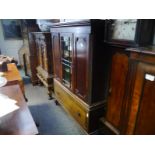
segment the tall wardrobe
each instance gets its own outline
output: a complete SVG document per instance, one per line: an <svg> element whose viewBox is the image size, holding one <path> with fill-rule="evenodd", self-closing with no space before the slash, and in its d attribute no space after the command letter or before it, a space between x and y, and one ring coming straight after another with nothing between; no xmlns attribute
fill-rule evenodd
<svg viewBox="0 0 155 155"><path fill-rule="evenodd" d="M108 78L108 72L109 60L108 58L109 54L105 52L103 47L104 31L104 20L83 20L71 22L73 21L54 24L50 30L52 38L52 47L54 67L54 90L56 99L66 110L81 126L87 133L91 133L95 131L99 128L99 118L104 115L104 107L106 102Z"/></svg>
<svg viewBox="0 0 155 155"><path fill-rule="evenodd" d="M31 54L30 61L31 59L31 67L33 74L33 79L34 79L32 83L35 85L36 84L44 85L47 89L47 94L48 92L49 99L52 99L53 87L53 69L52 48L51 33L49 32L30 32L29 35L29 43Z"/></svg>

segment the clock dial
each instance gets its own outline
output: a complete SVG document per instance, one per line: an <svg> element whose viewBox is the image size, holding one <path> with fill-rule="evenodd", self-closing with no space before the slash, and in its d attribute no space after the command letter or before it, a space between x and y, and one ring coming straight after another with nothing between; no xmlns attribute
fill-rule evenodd
<svg viewBox="0 0 155 155"><path fill-rule="evenodd" d="M114 20L112 24L111 25L111 39L120 40L126 40L133 41L135 38L136 29L137 21L136 19L122 19L118 20Z"/></svg>

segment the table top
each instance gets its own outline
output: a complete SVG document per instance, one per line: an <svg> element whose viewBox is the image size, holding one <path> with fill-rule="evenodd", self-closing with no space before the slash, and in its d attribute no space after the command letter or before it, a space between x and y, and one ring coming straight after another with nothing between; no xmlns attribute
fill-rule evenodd
<svg viewBox="0 0 155 155"><path fill-rule="evenodd" d="M4 72L4 76L7 80L7 85L6 83L7 86L12 85L19 84L21 89L23 93L24 94L25 94L24 89L24 84L21 76L19 71L18 71L17 67L15 63L9 63L8 65L7 63L8 71L6 72Z"/></svg>
<svg viewBox="0 0 155 155"><path fill-rule="evenodd" d="M3 135L31 135L38 134L38 130L33 119L31 114L28 108L27 104L24 99L23 95L19 86L20 85L10 85L12 86L7 86L0 88L0 93L8 96L8 97L17 101L17 104L20 108L19 109L8 114L0 118L0 134Z"/></svg>
<svg viewBox="0 0 155 155"><path fill-rule="evenodd" d="M7 63L8 71L4 73L4 77L9 81L7 82L14 81L22 81L22 77L21 77L19 72L16 66L17 65L13 63L9 63L8 65Z"/></svg>

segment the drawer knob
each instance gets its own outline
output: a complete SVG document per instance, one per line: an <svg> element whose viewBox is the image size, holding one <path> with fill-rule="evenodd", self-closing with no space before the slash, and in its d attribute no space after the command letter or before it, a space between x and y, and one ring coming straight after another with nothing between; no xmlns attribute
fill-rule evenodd
<svg viewBox="0 0 155 155"><path fill-rule="evenodd" d="M109 90L109 94L110 96L112 92L112 88L110 88Z"/></svg>
<svg viewBox="0 0 155 155"><path fill-rule="evenodd" d="M80 117L81 117L81 116L80 112L77 112L77 116Z"/></svg>

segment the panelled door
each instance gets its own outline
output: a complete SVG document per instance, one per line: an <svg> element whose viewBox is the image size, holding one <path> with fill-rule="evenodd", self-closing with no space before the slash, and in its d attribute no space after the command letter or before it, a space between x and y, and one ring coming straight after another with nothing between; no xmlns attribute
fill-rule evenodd
<svg viewBox="0 0 155 155"><path fill-rule="evenodd" d="M131 102L131 107L129 117L128 125L127 130L127 134L144 134L148 135L149 134L154 135L155 133L155 113L154 115L155 107L155 93L154 95L155 89L155 65L146 63L145 62L142 62L138 63L135 81L132 99Z"/></svg>
<svg viewBox="0 0 155 155"><path fill-rule="evenodd" d="M120 132L120 127L121 113L123 101L124 93L126 91L125 89L126 81L128 70L128 64L129 59L127 55L122 53L117 52L117 53L114 54L112 60L112 66L111 71L110 86L109 91L108 102L106 118L107 121Z"/></svg>
<svg viewBox="0 0 155 155"><path fill-rule="evenodd" d="M74 34L74 77L75 75L74 82L75 88L74 90L76 95L77 95L82 99L85 101L87 101L88 93L88 69L89 63L88 65L89 59L89 41L90 37L89 34L85 33L87 34Z"/></svg>

